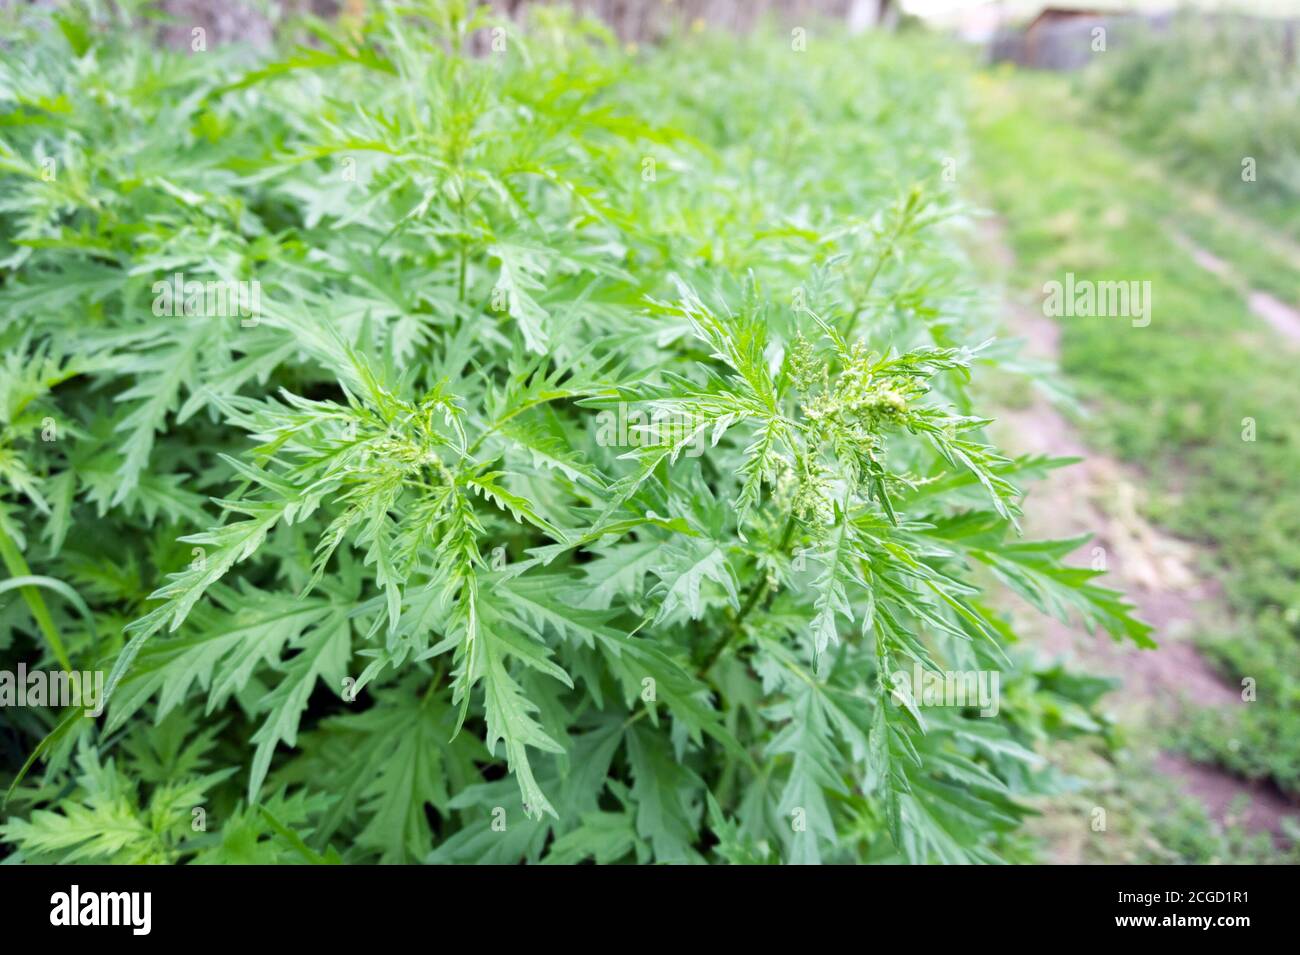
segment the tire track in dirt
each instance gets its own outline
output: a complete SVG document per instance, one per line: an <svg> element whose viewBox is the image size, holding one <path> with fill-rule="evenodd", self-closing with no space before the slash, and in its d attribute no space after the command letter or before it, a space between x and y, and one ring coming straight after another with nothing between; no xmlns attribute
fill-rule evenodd
<svg viewBox="0 0 1300 955"><path fill-rule="evenodd" d="M1079 464L1055 470L1034 485L1026 501L1025 526L1029 534L1056 538L1092 534L1084 559L1100 559L1107 573L1102 582L1124 592L1137 607L1138 616L1153 626L1159 650L1146 650L1049 619L1040 627L1039 647L1050 657L1067 657L1088 672L1122 679L1122 687L1112 695L1121 720L1135 726L1188 713L1191 708L1242 705L1239 689L1227 683L1190 642L1194 631L1207 620L1227 620L1217 583L1197 573L1197 548L1150 525L1141 515L1142 488L1149 481L1134 469L1087 446L1075 425L1037 390L1026 407L1001 409L995 428L1002 446L1014 452L1083 458ZM1281 832L1281 819L1300 810L1273 787L1244 780L1213 766L1196 763L1167 751L1157 757L1154 768L1186 794L1199 800L1216 820L1224 822L1236 797L1246 795L1250 808L1233 819L1252 831ZM1061 329L1056 322L1027 305L1006 301L1006 322L1012 333L1025 339L1027 356L1054 364L1059 360ZM1002 274L1009 274L1016 261L998 219L980 219L980 241Z"/></svg>
<svg viewBox="0 0 1300 955"><path fill-rule="evenodd" d="M1190 238L1171 226L1167 226L1176 243L1183 248L1198 266L1214 275L1241 295L1251 312L1263 320L1292 345L1300 345L1300 311L1269 293L1253 289L1227 262L1193 242Z"/></svg>

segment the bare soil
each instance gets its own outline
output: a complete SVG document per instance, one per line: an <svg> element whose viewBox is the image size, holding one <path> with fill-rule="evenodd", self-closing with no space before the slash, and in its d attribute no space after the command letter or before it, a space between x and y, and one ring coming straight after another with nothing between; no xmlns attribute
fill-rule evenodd
<svg viewBox="0 0 1300 955"><path fill-rule="evenodd" d="M1138 609L1138 616L1154 627L1158 650L1146 650L1049 619L1040 629L1039 647L1050 657L1065 657L1088 672L1120 678L1123 686L1110 697L1122 721L1136 726L1171 721L1190 707L1229 707L1242 704L1240 690L1227 683L1190 642L1194 631L1208 622L1226 619L1218 584L1201 569L1214 565L1195 546L1150 524L1141 515L1142 494L1153 479L1087 446L1075 424L1037 391L1027 406L1001 410L995 431L1002 446L1016 453L1042 453L1083 458L1082 463L1056 470L1031 490L1026 503L1026 533L1057 538L1089 533L1093 538L1078 555L1081 564L1106 569L1104 583L1125 593ZM1242 780L1216 767L1194 763L1175 753L1160 753L1154 767L1184 793L1199 800L1216 820L1239 822L1252 831L1280 832L1280 818L1300 811L1274 788ZM1005 314L1012 333L1024 338L1028 355L1055 363L1059 357L1061 329L1056 322L1028 304L1009 302ZM982 220L982 239L1006 270L1015 262L998 221ZM1244 796L1249 808L1228 819L1235 799ZM1207 269L1214 257L1202 251ZM1296 316L1296 334L1300 337L1300 316Z"/></svg>
<svg viewBox="0 0 1300 955"><path fill-rule="evenodd" d="M1253 313L1262 319L1290 344L1300 344L1300 311L1270 293L1250 288L1243 278L1224 260L1194 243L1190 238L1173 229L1175 238L1198 266L1220 278L1240 293Z"/></svg>

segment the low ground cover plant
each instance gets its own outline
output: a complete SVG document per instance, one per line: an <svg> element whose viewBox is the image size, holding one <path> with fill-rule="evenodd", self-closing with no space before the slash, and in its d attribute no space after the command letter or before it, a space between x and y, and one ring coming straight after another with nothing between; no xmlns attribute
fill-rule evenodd
<svg viewBox="0 0 1300 955"><path fill-rule="evenodd" d="M955 238L965 210L943 172L964 155L951 66L937 48L768 32L744 40L705 35L629 52L592 24L541 8L524 27L493 22L467 2L372 8L363 22L285 28L278 50L168 53L85 12L22 13L23 39L0 54L3 363L0 537L8 573L0 645L12 665L105 671L103 718L53 706L7 709L5 846L18 861L348 862L645 862L988 861L1032 857L1018 824L1061 779L1042 754L1049 740L1104 728L1093 706L1108 684L1029 664L993 594L1007 592L1120 639L1151 642L1121 597L1065 561L1080 541L1026 541L1015 526L1023 483L1058 462L1007 458L986 443L969 376L1006 358Z"/></svg>
<svg viewBox="0 0 1300 955"><path fill-rule="evenodd" d="M1229 221L1215 209L1189 209L1179 179L1159 173L1167 157L1146 147L1142 153L1086 127L1086 103L1064 98L1057 87L1032 88L1017 77L1015 89L985 86L986 105L975 113L978 139L986 148L978 167L992 204L1005 216L1024 293L1039 297L1043 280L1074 270L1100 280L1140 276L1153 284L1156 307L1150 326L1137 329L1103 321L1062 321L1062 367L1093 414L1086 425L1097 439L1147 478L1146 507L1152 519L1201 549L1194 570L1220 589L1226 613L1200 612L1194 634L1244 705L1207 707L1178 727L1178 740L1191 756L1274 785L1292 799L1300 792L1300 554L1293 529L1300 525L1300 449L1290 410L1300 398L1290 345L1251 308L1240 284L1224 280L1196 261L1180 231L1224 256L1233 271L1257 281L1249 266L1264 261L1280 295L1300 289L1300 271L1280 257L1267 256L1268 228L1257 220ZM1053 179L1051 190L1021 190L1017 182ZM1274 202L1275 214L1294 214L1295 204Z"/></svg>

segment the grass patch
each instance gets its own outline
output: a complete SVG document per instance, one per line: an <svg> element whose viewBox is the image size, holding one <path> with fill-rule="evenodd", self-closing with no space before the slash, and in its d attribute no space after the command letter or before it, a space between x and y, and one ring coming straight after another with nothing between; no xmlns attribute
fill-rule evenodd
<svg viewBox="0 0 1300 955"><path fill-rule="evenodd" d="M1125 318L1062 318L1062 368L1095 412L1087 425L1095 441L1149 474L1148 515L1178 534L1207 546L1237 625L1199 635L1229 680L1254 679L1256 700L1230 714L1208 713L1188 731L1190 751L1250 777L1271 779L1290 793L1300 793L1300 683L1296 641L1300 631L1300 433L1293 414L1300 401L1294 354L1248 307L1238 287L1199 266L1170 227L1212 247L1240 275L1296 302L1300 276L1268 244L1266 226L1248 232L1239 218L1216 218L1211 206L1187 204L1185 189L1090 123L1084 123L1064 84L1053 77L985 76L977 85L975 175L1007 225L1009 241L1019 260L1018 289L1041 295L1043 284L1072 271L1077 279L1151 281L1153 307L1150 325L1136 328Z"/></svg>

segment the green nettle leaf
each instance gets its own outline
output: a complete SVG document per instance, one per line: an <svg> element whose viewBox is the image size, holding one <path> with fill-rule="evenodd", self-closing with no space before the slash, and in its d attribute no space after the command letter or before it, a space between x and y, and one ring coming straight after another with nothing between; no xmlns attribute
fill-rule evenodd
<svg viewBox="0 0 1300 955"><path fill-rule="evenodd" d="M43 706L14 730L33 760L4 770L10 798L0 837L14 861L258 863L407 862L964 862L1022 858L1027 801L1061 786L1042 751L1056 739L1100 730L1097 686L1032 666L1009 623L1012 598L1145 646L1151 638L1123 598L1067 562L1081 541L1029 542L1019 536L1020 487L1052 463L1006 457L990 444L969 381L1001 361L973 273L954 237L964 198L915 159L958 148L960 73L921 37L830 38L794 58L768 35L683 37L631 56L601 27L551 8L512 28L505 55L467 54L497 21L486 4L375 2L345 29L286 19L271 50L215 47L198 58L154 49L145 30L115 27L74 3L51 24L44 7L20 5L0 54L0 338L0 555L13 582L0 597L0 652L9 660L108 672L106 724ZM899 676L1001 678L996 699L944 700ZM212 800L212 832L190 827L190 813ZM207 282L258 293L213 301Z"/></svg>
<svg viewBox="0 0 1300 955"><path fill-rule="evenodd" d="M650 591L649 599L658 603L658 611L653 621L655 625L681 617L697 621L706 614L706 601L702 592L710 582L717 587L728 604L737 605L737 591L732 572L722 548L709 541L675 541L661 549L659 557L665 562L654 567L653 572L659 579L659 584Z"/></svg>
<svg viewBox="0 0 1300 955"><path fill-rule="evenodd" d="M251 739L257 746L253 757L249 787L249 802L255 801L266 775L275 746L280 742L294 746L302 713L318 677L328 686L341 686L350 652L351 624L344 613L331 616L305 635L296 655L286 664L284 674L277 686L264 700L262 706L267 712L265 721Z"/></svg>
<svg viewBox="0 0 1300 955"><path fill-rule="evenodd" d="M813 605L815 613L812 623L812 632L815 652L820 655L832 643L838 643L838 617L842 616L853 622L853 608L848 598L849 589L855 587L865 590L868 586L861 576L860 566L863 556L852 547L852 523L842 519L828 541L826 551L814 557L823 563L824 570L813 582L812 586L817 595Z"/></svg>

